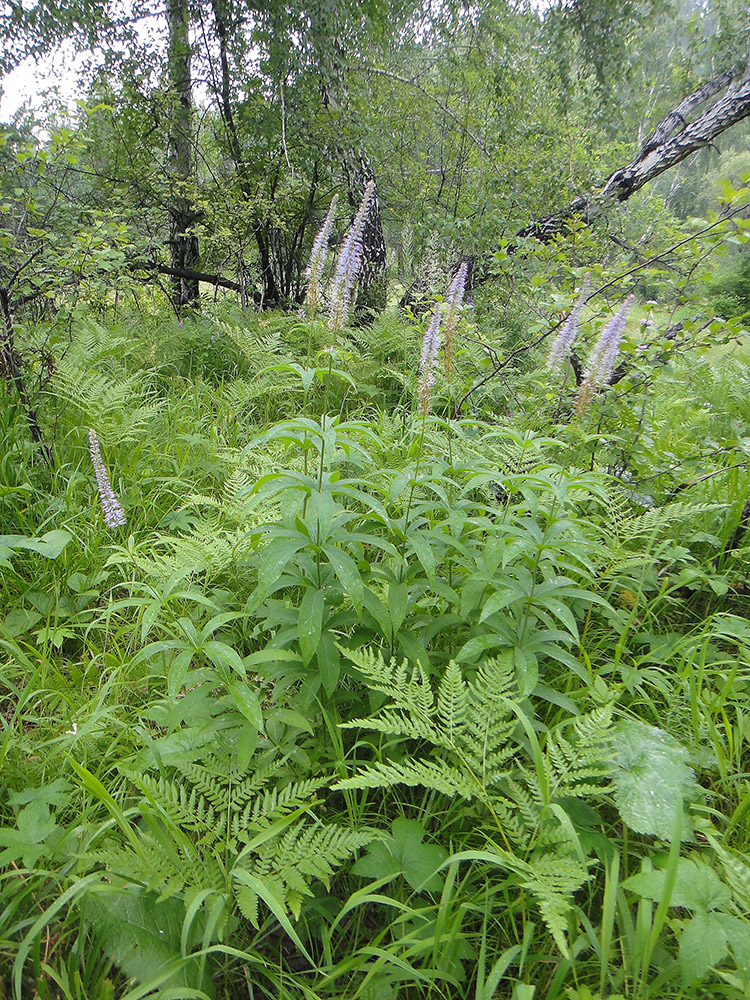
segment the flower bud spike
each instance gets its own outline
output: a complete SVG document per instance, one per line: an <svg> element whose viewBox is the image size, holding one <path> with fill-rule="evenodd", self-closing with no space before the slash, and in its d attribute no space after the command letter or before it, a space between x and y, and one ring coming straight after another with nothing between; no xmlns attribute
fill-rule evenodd
<svg viewBox="0 0 750 1000"><path fill-rule="evenodd" d="M443 324L444 346L444 358L446 374L451 372L453 358L454 336L456 331L464 297L469 270L468 261L463 261L459 267L450 284L446 296Z"/></svg>
<svg viewBox="0 0 750 1000"><path fill-rule="evenodd" d="M587 272L583 280L582 288L578 299L576 303L551 347L547 362L547 370L552 373L561 371L571 352L577 336L581 311L586 300L590 285L590 273Z"/></svg>
<svg viewBox="0 0 750 1000"><path fill-rule="evenodd" d="M438 301L434 308L431 320L424 335L420 360L419 405L420 412L426 417L430 408L430 399L434 378L435 365L440 344L441 305Z"/></svg>
<svg viewBox="0 0 750 1000"><path fill-rule="evenodd" d="M322 279L329 247L329 242L338 203L338 194L335 194L332 200L324 222L314 240L309 263L306 273L307 281L307 291L305 301L305 309L308 315L314 315L321 305L322 301Z"/></svg>
<svg viewBox="0 0 750 1000"><path fill-rule="evenodd" d="M576 412L580 414L585 412L595 392L606 385L613 371L618 354L621 340L626 328L628 315L636 297L631 294L626 299L618 312L603 329L597 342L590 354L586 371L577 397Z"/></svg>
<svg viewBox="0 0 750 1000"><path fill-rule="evenodd" d="M88 433L90 452L105 524L111 529L126 525L126 517L123 509L112 487L102 459L98 438L94 430L90 429Z"/></svg>
<svg viewBox="0 0 750 1000"><path fill-rule="evenodd" d="M335 332L343 329L347 322L357 281L361 267L363 255L363 233L375 189L375 180L370 180L365 189L362 200L352 225L341 246L334 276L331 284L329 322L330 329Z"/></svg>

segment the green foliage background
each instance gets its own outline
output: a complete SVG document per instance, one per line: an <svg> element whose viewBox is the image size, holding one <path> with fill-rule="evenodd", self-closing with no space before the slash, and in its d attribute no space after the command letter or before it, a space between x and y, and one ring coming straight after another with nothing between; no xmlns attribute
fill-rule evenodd
<svg viewBox="0 0 750 1000"><path fill-rule="evenodd" d="M541 13L514 3L416 11L406 5L330 3L313 7L232 5L231 100L243 151L239 161L223 116L209 100L196 117L194 177L178 180L168 169L170 96L159 46L107 58L72 117L37 122L24 111L1 132L0 283L10 294L14 358L29 396L9 377L0 408L0 865L0 994L86 1000L207 997L642 1000L747 997L750 984L749 710L750 396L745 285L748 199L741 124L722 138L727 160L709 149L590 228L578 223L550 244L514 238L517 229L625 163L642 131L702 79L717 51L733 58L732 37L746 12L740 4L558 4ZM388 309L332 333L323 314L300 313L308 246L334 191L349 192L344 163L353 149L365 154L377 177L391 274ZM581 413L572 364L548 370L547 354L589 274L575 353L581 365L628 293L636 296L613 373ZM191 200L204 270L237 287L203 284L200 307L176 313L154 270L170 260L167 219L175 195ZM11 11L9 63L81 28L125 37L109 6L59 10ZM478 280L458 322L452 361L439 357L426 408L420 358L428 316L462 259L476 259ZM86 441L94 429L127 525L113 530L103 520ZM259 232L290 276L281 309L265 308ZM206 34L193 56L196 73L219 65L208 5L189 9ZM53 461L34 443L27 418L34 407ZM341 211L336 246L352 213Z"/></svg>

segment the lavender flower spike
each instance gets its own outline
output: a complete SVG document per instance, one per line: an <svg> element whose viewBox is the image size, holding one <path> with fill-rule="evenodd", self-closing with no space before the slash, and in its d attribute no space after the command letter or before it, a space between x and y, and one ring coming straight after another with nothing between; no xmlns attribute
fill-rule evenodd
<svg viewBox="0 0 750 1000"><path fill-rule="evenodd" d="M365 189L362 200L352 225L341 246L334 276L331 285L330 300L329 326L332 331L339 331L346 325L363 256L363 235L365 224L375 189L375 180L370 180Z"/></svg>
<svg viewBox="0 0 750 1000"><path fill-rule="evenodd" d="M332 200L323 225L314 240L309 263L306 273L308 283L305 304L305 308L308 315L313 315L320 307L322 299L322 278L328 251L329 241L338 203L338 194L335 194Z"/></svg>
<svg viewBox="0 0 750 1000"><path fill-rule="evenodd" d="M450 372L452 366L454 334L456 330L465 292L468 275L468 261L463 261L454 276L449 286L445 302L445 311L443 325L444 341L445 347L444 354L446 373Z"/></svg>
<svg viewBox="0 0 750 1000"><path fill-rule="evenodd" d="M112 487L102 459L98 438L94 429L89 429L89 447L105 524L110 528L114 528L126 525L126 519L124 511L116 496Z"/></svg>
<svg viewBox="0 0 750 1000"><path fill-rule="evenodd" d="M594 393L606 384L614 368L622 337L625 331L628 316L636 297L631 294L626 299L618 312L604 328L588 359L588 365L579 392L576 405L576 412L584 413Z"/></svg>
<svg viewBox="0 0 750 1000"><path fill-rule="evenodd" d="M434 376L435 364L440 344L441 309L440 303L436 303L430 323L424 335L419 369L420 373L419 393L420 411L425 417L429 411L431 390L434 382Z"/></svg>
<svg viewBox="0 0 750 1000"><path fill-rule="evenodd" d="M562 329L552 344L547 362L547 370L551 372L559 371L570 354L577 335L580 315L587 296L590 285L590 272L584 276L581 292L575 306L569 315Z"/></svg>

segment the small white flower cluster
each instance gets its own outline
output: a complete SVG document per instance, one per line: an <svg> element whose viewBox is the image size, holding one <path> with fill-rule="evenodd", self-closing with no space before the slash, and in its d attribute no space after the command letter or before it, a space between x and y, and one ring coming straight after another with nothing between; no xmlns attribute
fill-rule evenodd
<svg viewBox="0 0 750 1000"><path fill-rule="evenodd" d="M89 447L105 524L112 529L126 524L126 519L124 511L116 496L112 487L102 459L98 438L94 429L89 429Z"/></svg>
<svg viewBox="0 0 750 1000"><path fill-rule="evenodd" d="M314 239L309 265L306 272L307 282L307 291L305 301L305 309L308 315L313 315L320 307L322 300L322 279L325 266L331 232L335 218L338 202L338 194L335 194L332 200L323 225Z"/></svg>
<svg viewBox="0 0 750 1000"><path fill-rule="evenodd" d="M375 180L370 180L365 189L359 208L352 225L342 244L330 290L329 326L332 331L339 331L346 325L363 257L363 234L370 206L375 190Z"/></svg>

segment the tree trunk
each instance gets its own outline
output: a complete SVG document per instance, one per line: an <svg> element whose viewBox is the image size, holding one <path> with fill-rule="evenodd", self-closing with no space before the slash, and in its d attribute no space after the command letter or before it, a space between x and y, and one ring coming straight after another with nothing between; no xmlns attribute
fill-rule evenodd
<svg viewBox="0 0 750 1000"><path fill-rule="evenodd" d="M169 210L171 266L175 272L196 271L199 259L198 237L190 230L197 218L190 192L193 179L193 141L191 75L191 51L189 35L189 16L187 0L167 0L167 15L169 32L168 73L170 96L172 102L169 141L169 169L172 192ZM172 304L177 311L199 305L199 282L191 277L184 277L172 274Z"/></svg>
<svg viewBox="0 0 750 1000"><path fill-rule="evenodd" d="M254 196L247 172L231 99L231 74L229 62L229 43L231 31L230 16L225 0L210 0L219 46L221 73L220 93L216 94L230 156L233 162L239 188L245 198L252 201ZM273 264L269 227L264 219L256 218L251 226L258 249L262 292L260 301L265 305L279 305L280 295Z"/></svg>
<svg viewBox="0 0 750 1000"><path fill-rule="evenodd" d="M615 204L626 201L637 191L671 167L681 162L694 152L711 145L714 139L727 129L750 115L750 62L742 75L737 71L729 71L704 84L668 113L629 164L611 174L597 192L578 197L562 210L532 222L517 232L518 237L532 236L546 242L564 231L571 218L581 217L588 223L593 222ZM699 106L722 91L726 92L694 121L688 122L688 116Z"/></svg>
<svg viewBox="0 0 750 1000"><path fill-rule="evenodd" d="M54 469L55 465L54 458L51 450L44 440L36 410L31 401L20 366L20 360L15 348L13 323L10 305L10 297L8 288L0 287L0 374L6 381L9 395L15 387L26 417L33 440L39 445L50 467Z"/></svg>

